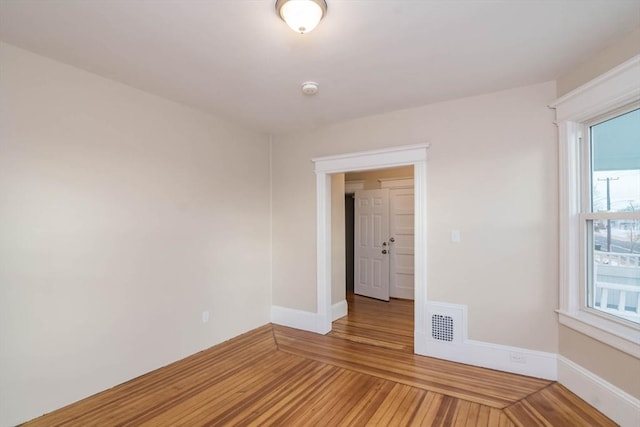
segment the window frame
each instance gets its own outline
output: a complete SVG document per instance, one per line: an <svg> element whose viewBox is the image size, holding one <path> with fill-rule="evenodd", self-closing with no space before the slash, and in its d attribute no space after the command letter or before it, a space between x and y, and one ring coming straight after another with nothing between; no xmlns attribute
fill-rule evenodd
<svg viewBox="0 0 640 427"><path fill-rule="evenodd" d="M586 255L587 221L595 215L599 218L605 213L596 214L584 209L590 201L590 185L589 150L585 150L585 144L589 144L589 126L632 109L632 105L640 102L640 54L555 101L550 107L556 109L556 122L559 134L559 216L560 224L559 247L559 307L557 311L560 323L636 357L640 357L640 325L588 306L586 291L587 259Z"/></svg>
<svg viewBox="0 0 640 427"><path fill-rule="evenodd" d="M579 216L580 224L580 295L581 308L586 311L595 315L599 315L612 321L618 322L640 330L640 324L589 305L589 295L590 285L595 287L595 283L591 284L590 280L594 280L591 262L588 251L589 239L588 222L592 221L609 219L613 220L636 219L640 220L640 212L609 212L605 211L597 212L593 210L592 141L592 127L636 110L640 110L640 100L614 110L582 123L579 134L580 166L580 198L580 212Z"/></svg>

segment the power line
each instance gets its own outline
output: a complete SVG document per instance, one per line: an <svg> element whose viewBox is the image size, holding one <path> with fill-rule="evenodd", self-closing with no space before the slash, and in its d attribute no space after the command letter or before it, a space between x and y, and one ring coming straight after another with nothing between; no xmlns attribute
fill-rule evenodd
<svg viewBox="0 0 640 427"><path fill-rule="evenodd" d="M607 210L608 213L611 209L610 186L610 181L614 181L619 180L619 177L611 178L613 177L607 177L605 178L598 178L598 181L606 181L606 190ZM607 218L607 252L611 252L611 220Z"/></svg>

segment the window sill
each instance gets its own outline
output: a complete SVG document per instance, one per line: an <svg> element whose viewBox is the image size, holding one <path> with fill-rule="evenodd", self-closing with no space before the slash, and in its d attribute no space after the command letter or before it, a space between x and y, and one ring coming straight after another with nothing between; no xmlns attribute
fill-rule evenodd
<svg viewBox="0 0 640 427"><path fill-rule="evenodd" d="M559 322L563 325L573 329L590 337L635 357L640 359L640 330L633 327L622 324L585 311L576 311L570 312L557 310L559 317Z"/></svg>

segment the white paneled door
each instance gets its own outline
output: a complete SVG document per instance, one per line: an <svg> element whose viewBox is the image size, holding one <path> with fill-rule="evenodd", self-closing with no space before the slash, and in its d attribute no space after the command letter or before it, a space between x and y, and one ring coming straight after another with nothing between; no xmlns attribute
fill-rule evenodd
<svg viewBox="0 0 640 427"><path fill-rule="evenodd" d="M378 190L361 190L355 192L355 222L354 239L355 277L354 290L356 294L388 301L390 296L389 277L390 268L389 255L389 189L382 189Z"/></svg>
<svg viewBox="0 0 640 427"><path fill-rule="evenodd" d="M390 232L389 236L390 274L390 297L408 299L414 299L414 188L409 188L389 189L390 207Z"/></svg>

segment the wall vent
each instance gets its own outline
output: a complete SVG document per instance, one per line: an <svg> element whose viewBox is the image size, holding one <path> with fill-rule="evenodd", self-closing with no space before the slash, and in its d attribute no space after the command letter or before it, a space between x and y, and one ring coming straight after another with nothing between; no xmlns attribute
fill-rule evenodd
<svg viewBox="0 0 640 427"><path fill-rule="evenodd" d="M467 309L466 305L451 304L447 303L430 302L427 304L428 310L428 339L434 342L462 344L466 337L466 333Z"/></svg>
<svg viewBox="0 0 640 427"><path fill-rule="evenodd" d="M439 314L433 314L431 320L431 335L433 339L441 341L453 341L453 317Z"/></svg>

